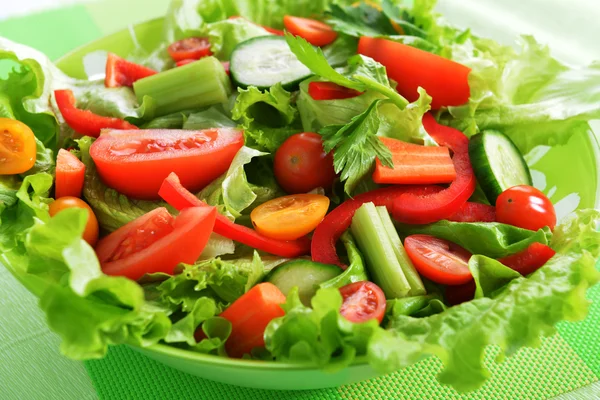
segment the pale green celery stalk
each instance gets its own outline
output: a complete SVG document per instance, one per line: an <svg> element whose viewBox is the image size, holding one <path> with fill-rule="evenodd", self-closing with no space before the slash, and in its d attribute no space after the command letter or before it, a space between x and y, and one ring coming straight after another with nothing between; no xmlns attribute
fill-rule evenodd
<svg viewBox="0 0 600 400"><path fill-rule="evenodd" d="M416 296L423 295L427 293L423 283L411 260L405 250L398 234L388 212L386 207L376 207L380 217L391 243L397 259L403 271L405 277L409 283L411 288L409 292L409 296Z"/></svg>
<svg viewBox="0 0 600 400"><path fill-rule="evenodd" d="M132 85L137 98L140 103L145 96L151 96L157 103L156 113L160 116L188 109L196 109L226 102L232 90L230 81L222 65L216 57L205 57L198 61L153 75L137 81Z"/></svg>
<svg viewBox="0 0 600 400"><path fill-rule="evenodd" d="M373 280L384 292L387 299L400 298L407 296L411 289L410 285L404 274L387 233L387 231L376 208L373 203L365 203L356 211L351 224L351 231L357 242L367 261L367 267Z"/></svg>

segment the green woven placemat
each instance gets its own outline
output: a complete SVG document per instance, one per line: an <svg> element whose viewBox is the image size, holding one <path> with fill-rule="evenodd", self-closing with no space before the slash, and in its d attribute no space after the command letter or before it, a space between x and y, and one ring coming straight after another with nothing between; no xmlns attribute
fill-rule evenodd
<svg viewBox="0 0 600 400"><path fill-rule="evenodd" d="M540 349L524 349L500 365L493 362L495 352L492 347L487 353L487 363L493 376L480 390L462 396L450 388L441 386L434 379L441 366L437 359L430 358L412 367L387 376L338 388L312 391L282 392L250 389L217 383L182 373L147 358L125 346L113 347L105 359L84 363L98 396L103 399L303 399L529 399L545 399L560 395L561 400L600 398L600 286L589 291L588 297L595 300L588 318L582 323L564 323L559 325L559 334L544 340ZM42 325L40 314L31 310L36 306L33 301L20 302L27 310L19 310L21 315L32 315L27 321L11 319L9 314L0 314L0 339L4 337L0 349L4 368L0 368L0 399L41 398L80 399L94 397L88 382L81 375L80 364L65 361L56 353L57 339ZM98 2L72 6L35 15L0 22L0 34L9 38L38 48L54 59L80 45L133 23L161 15L166 8L167 0L103 0ZM4 383L20 378L21 390L7 391ZM38 329L32 338L14 336L28 329ZM65 381L65 376L57 372L53 365L62 367L74 379ZM14 281L0 279L0 292L3 284L14 286ZM43 385L40 385L39 373L43 373ZM36 371L27 371L33 365ZM580 388L576 393L568 393Z"/></svg>

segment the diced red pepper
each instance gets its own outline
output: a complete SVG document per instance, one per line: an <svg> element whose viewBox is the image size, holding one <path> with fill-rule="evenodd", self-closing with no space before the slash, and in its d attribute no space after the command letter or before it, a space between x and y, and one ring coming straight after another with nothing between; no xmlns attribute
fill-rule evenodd
<svg viewBox="0 0 600 400"><path fill-rule="evenodd" d="M310 239L305 237L292 241L287 241L272 239L262 235L252 229L234 223L224 216L218 213L214 228L214 232L221 235L259 250L283 257L290 258L295 258L309 253L310 249ZM164 182L159 191L159 195L169 204L178 210L190 207L207 205L182 186L176 174L171 173Z"/></svg>
<svg viewBox="0 0 600 400"><path fill-rule="evenodd" d="M470 161L468 151L468 138L461 132L453 128L438 124L432 114L428 113L423 116L423 125L428 134L441 146L447 147L455 153L452 159L456 172L456 178L448 188L437 193L424 196L408 192L397 197L393 206L393 215L396 220L403 223L418 224L424 224L436 222L449 217L460 209L471 196L475 190L476 180Z"/></svg>
<svg viewBox="0 0 600 400"><path fill-rule="evenodd" d="M81 110L76 107L76 100L71 90L55 90L54 92L57 104L60 112L67 124L79 134L95 137L99 136L102 129L112 129L125 130L138 129L138 127L118 118L100 116L88 110Z"/></svg>
<svg viewBox="0 0 600 400"><path fill-rule="evenodd" d="M131 87L135 81L156 74L157 72L144 66L130 62L112 53L108 53L108 56L106 65L105 86L108 87L117 87L126 86Z"/></svg>
<svg viewBox="0 0 600 400"><path fill-rule="evenodd" d="M455 213L446 219L450 221L459 222L496 222L496 212L494 206L471 202L467 202Z"/></svg>
<svg viewBox="0 0 600 400"><path fill-rule="evenodd" d="M340 236L350 227L355 211L365 203L372 202L377 206L386 206L389 210L396 199L400 196L406 193L414 193L418 195L432 194L444 189L437 186L391 186L357 195L352 199L346 201L329 213L317 227L313 235L311 249L312 261L337 265L344 269L347 267L340 261L336 251L336 243Z"/></svg>
<svg viewBox="0 0 600 400"><path fill-rule="evenodd" d="M544 265L557 253L548 246L537 242L532 244L526 249L518 253L499 259L498 261L525 276L531 274Z"/></svg>
<svg viewBox="0 0 600 400"><path fill-rule="evenodd" d="M332 82L313 82L315 81L309 83L308 88L308 94L315 100L331 100L346 99L356 97L363 93L353 89L343 87Z"/></svg>

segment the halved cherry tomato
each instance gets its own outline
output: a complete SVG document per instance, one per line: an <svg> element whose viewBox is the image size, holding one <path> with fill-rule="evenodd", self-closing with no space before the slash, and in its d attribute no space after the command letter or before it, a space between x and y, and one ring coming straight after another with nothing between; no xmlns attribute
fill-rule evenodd
<svg viewBox="0 0 600 400"><path fill-rule="evenodd" d="M149 199L157 199L159 190L164 180L172 171L178 175L184 187L192 191L198 191L224 173L229 167L235 155L244 144L243 131L227 128L220 128L197 131L179 130L143 130L125 131L107 130L91 145L90 154L94 161L100 176L107 185L122 193L134 198Z"/></svg>
<svg viewBox="0 0 600 400"><path fill-rule="evenodd" d="M309 83L308 88L308 94L315 100L331 100L344 99L356 97L362 94L362 93L356 90L344 87L336 84L332 82L318 82L314 81Z"/></svg>
<svg viewBox="0 0 600 400"><path fill-rule="evenodd" d="M459 106L469 101L470 93L468 78L471 69L465 66L420 49L393 41L379 38L361 37L359 41L358 52L363 55L370 57L384 65L390 78L397 82L397 91L410 101L418 100L418 86L423 87L432 98L431 109L438 109L443 106Z"/></svg>
<svg viewBox="0 0 600 400"><path fill-rule="evenodd" d="M105 71L105 87L117 87L126 86L131 87L135 81L156 74L157 72L147 67L126 60L112 53L108 53Z"/></svg>
<svg viewBox="0 0 600 400"><path fill-rule="evenodd" d="M525 276L534 272L548 262L556 253L553 249L546 245L537 242L531 244L527 249L512 255L499 259L498 261Z"/></svg>
<svg viewBox="0 0 600 400"><path fill-rule="evenodd" d="M419 273L423 276L437 283L449 285L458 285L466 283L473 279L472 275L468 267L468 262L471 256L469 252L463 248L449 241L437 238L427 235L412 235L405 239L404 246L408 255Z"/></svg>
<svg viewBox="0 0 600 400"><path fill-rule="evenodd" d="M180 263L190 264L195 262L201 254L212 232L216 216L216 207L192 207L182 210L177 217L173 217L164 207L160 207L134 220L108 235L98 243L96 250L103 272L109 275L124 276L134 280L141 278L144 274L159 272L173 274L175 267Z"/></svg>
<svg viewBox="0 0 600 400"><path fill-rule="evenodd" d="M72 208L79 208L88 210L88 220L83 235L83 239L93 247L94 247L98 239L99 233L99 227L97 219L93 211L89 205L82 200L76 197L66 196L58 199L51 203L49 207L49 212L50 216L53 216L65 209Z"/></svg>
<svg viewBox="0 0 600 400"><path fill-rule="evenodd" d="M179 61L176 62L176 66L179 67L189 64L193 62L197 61L199 60L191 59L187 59Z"/></svg>
<svg viewBox="0 0 600 400"><path fill-rule="evenodd" d="M380 323L382 322L386 308L386 301L384 293L375 283L367 281L361 281L349 284L340 288L340 292L343 298L343 303L339 313L350 321L356 323L360 323L375 319Z"/></svg>
<svg viewBox="0 0 600 400"><path fill-rule="evenodd" d="M327 190L331 188L336 177L333 165L333 153L326 154L323 148L321 136L315 133L300 133L292 136L285 141L276 152L274 159L274 174L280 186L288 193L306 193L316 188L321 187Z"/></svg>
<svg viewBox="0 0 600 400"><path fill-rule="evenodd" d="M328 25L322 22L312 19L297 17L286 15L284 18L284 26L292 35L301 37L310 43L315 46L324 46L333 42L337 37L337 33Z"/></svg>
<svg viewBox="0 0 600 400"><path fill-rule="evenodd" d="M497 221L519 227L524 229L537 230L547 226L553 231L556 224L556 213L553 204L542 192L535 188L527 185L518 185L510 188L504 191L496 200L496 209Z"/></svg>
<svg viewBox="0 0 600 400"><path fill-rule="evenodd" d="M329 206L329 198L323 195L311 194L297 194L277 198L269 201L255 208L251 213L251 219L256 231L268 237L283 240L295 240L306 235L314 230L318 224L322 221L326 214Z"/></svg>
<svg viewBox="0 0 600 400"><path fill-rule="evenodd" d="M72 153L64 149L60 149L58 153L56 166L55 193L55 198L59 198L67 196L77 197L81 197L82 190L84 185L85 173L85 165Z"/></svg>
<svg viewBox="0 0 600 400"><path fill-rule="evenodd" d="M203 57L210 56L212 53L210 49L211 45L207 38L195 37L189 37L191 38L186 38L173 43L167 49L172 59L177 62L178 61L189 59L197 60Z"/></svg>
<svg viewBox="0 0 600 400"><path fill-rule="evenodd" d="M36 159L36 147L35 136L32 130L25 124L17 120L6 118L0 118L0 175L12 175L26 172L34 166Z"/></svg>

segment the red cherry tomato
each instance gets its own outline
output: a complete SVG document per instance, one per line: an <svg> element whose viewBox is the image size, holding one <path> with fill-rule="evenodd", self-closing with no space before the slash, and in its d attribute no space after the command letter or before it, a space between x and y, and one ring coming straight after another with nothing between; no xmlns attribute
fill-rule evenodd
<svg viewBox="0 0 600 400"><path fill-rule="evenodd" d="M353 89L343 87L332 82L310 82L308 86L308 92L311 97L315 100L331 100L344 99L356 97L362 94L362 93Z"/></svg>
<svg viewBox="0 0 600 400"><path fill-rule="evenodd" d="M227 171L235 155L245 142L241 130L226 128L219 128L197 131L175 130L107 130L91 145L90 154L103 181L110 187L133 198L146 199L157 199L159 190L164 180L172 171L178 175L184 187L192 191L199 190Z"/></svg>
<svg viewBox="0 0 600 400"><path fill-rule="evenodd" d="M197 60L203 57L211 55L212 53L210 49L211 45L207 38L193 37L183 39L173 43L167 49L172 59L177 62L189 59Z"/></svg>
<svg viewBox="0 0 600 400"><path fill-rule="evenodd" d="M340 290L343 298L343 303L339 313L348 320L355 323L362 323L376 318L380 324L383 319L386 308L386 301L384 293L375 283L367 281L360 281L343 286Z"/></svg>
<svg viewBox="0 0 600 400"><path fill-rule="evenodd" d="M472 275L468 267L468 262L471 256L469 252L463 248L449 241L437 238L427 235L412 235L405 239L404 246L408 255L419 273L428 279L437 283L449 285L460 285L468 282L473 279Z"/></svg>
<svg viewBox="0 0 600 400"><path fill-rule="evenodd" d="M83 235L84 240L93 247L95 246L99 236L99 227L97 219L93 211L89 205L77 197L66 196L58 199L51 203L49 207L49 212L50 216L53 216L65 209L72 208L80 208L88 211L88 220Z"/></svg>
<svg viewBox="0 0 600 400"><path fill-rule="evenodd" d="M327 190L331 188L336 177L333 165L333 157L332 153L324 153L321 136L315 133L302 133L294 135L287 139L277 151L274 158L274 170L275 176L278 182L285 191L292 194L299 193L306 193L316 188L321 187Z"/></svg>
<svg viewBox="0 0 600 400"><path fill-rule="evenodd" d="M193 264L201 254L212 232L216 216L216 209L212 207L192 207L182 210L177 217L173 217L164 207L160 207L142 216L113 232L98 242L96 250L103 272L109 275L124 276L134 280L141 278L144 274L159 272L173 274L175 267L180 263Z"/></svg>
<svg viewBox="0 0 600 400"><path fill-rule="evenodd" d="M324 46L333 42L337 37L337 33L328 25L322 22L316 20L286 15L284 18L284 26L292 35L301 37L310 43L315 46Z"/></svg>
<svg viewBox="0 0 600 400"><path fill-rule="evenodd" d="M510 188L504 191L496 200L496 207L497 221L503 223L531 230L537 230L547 226L553 231L556 224L556 213L552 203L542 192L535 188L527 185L518 185Z"/></svg>

